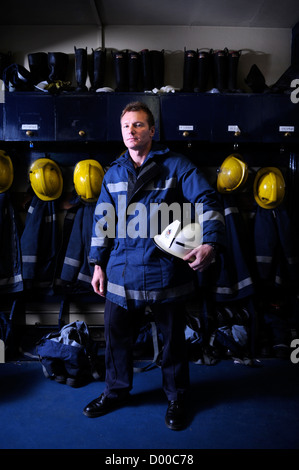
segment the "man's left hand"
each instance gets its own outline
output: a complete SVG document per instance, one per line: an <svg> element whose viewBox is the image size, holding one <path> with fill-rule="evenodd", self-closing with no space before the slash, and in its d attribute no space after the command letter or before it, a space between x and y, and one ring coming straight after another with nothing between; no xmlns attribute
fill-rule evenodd
<svg viewBox="0 0 299 470"><path fill-rule="evenodd" d="M189 262L189 266L195 271L199 271L201 272L208 268L211 263L215 257L215 250L210 244L204 244L199 246L194 249L187 255L182 259Z"/></svg>

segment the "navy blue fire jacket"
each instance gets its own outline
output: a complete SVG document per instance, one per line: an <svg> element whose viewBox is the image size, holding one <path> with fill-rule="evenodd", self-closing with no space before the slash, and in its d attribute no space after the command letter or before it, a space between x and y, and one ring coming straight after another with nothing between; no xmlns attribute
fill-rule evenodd
<svg viewBox="0 0 299 470"><path fill-rule="evenodd" d="M34 196L32 200L26 216L24 231L21 237L22 263L22 269L23 279L34 281L42 287L47 287L51 286L54 280L54 276L56 265L56 260L58 249L58 236L56 214L55 201L46 202Z"/></svg>
<svg viewBox="0 0 299 470"><path fill-rule="evenodd" d="M66 218L69 218L69 224L71 224L71 228L61 271L60 279L69 283L72 288L77 291L88 292L92 291L91 280L92 280L93 268L89 263L88 255L89 253L95 203L84 203L82 200L79 205L67 213ZM70 220L70 216L72 216L72 220Z"/></svg>
<svg viewBox="0 0 299 470"><path fill-rule="evenodd" d="M203 243L216 243L222 246L225 242L223 213L214 189L210 186L200 170L184 156L173 152L167 148L154 143L151 150L137 174L128 151L117 159L106 172L95 211L89 258L91 264L101 265L106 271L107 281L107 299L125 308L129 306L141 307L156 302L172 302L189 298L194 292L194 273L186 262L162 252L155 244L153 240L154 235L161 232L172 220L166 221L167 217L161 216L161 221L157 215L163 202L166 210L173 204L174 209L181 209L181 221L187 214L189 205L192 218L201 224ZM172 219L177 218L177 212Z"/></svg>
<svg viewBox="0 0 299 470"><path fill-rule="evenodd" d="M272 210L262 208L258 206L255 218L254 230L255 252L257 269L259 278L275 285L280 286L290 281L299 281L299 267L298 242L295 237L288 212L284 204L282 204Z"/></svg>
<svg viewBox="0 0 299 470"><path fill-rule="evenodd" d="M245 255L247 239L244 230L244 221L239 209L235 196L232 194L218 194L222 202L225 220L225 226L226 248L219 253L214 262L208 270L202 273L198 273L199 283L202 287L207 286L215 301L222 302L241 299L253 295L254 291L254 283L248 266L248 262Z"/></svg>
<svg viewBox="0 0 299 470"><path fill-rule="evenodd" d="M23 290L23 284L21 259L20 236L20 228L16 218L15 210L12 204L9 192L4 192L0 194L0 292L5 293L19 292Z"/></svg>

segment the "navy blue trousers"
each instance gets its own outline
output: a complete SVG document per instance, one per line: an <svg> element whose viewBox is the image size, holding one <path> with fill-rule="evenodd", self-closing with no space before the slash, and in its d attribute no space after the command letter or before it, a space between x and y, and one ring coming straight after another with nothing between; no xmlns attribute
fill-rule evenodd
<svg viewBox="0 0 299 470"><path fill-rule="evenodd" d="M106 359L106 388L104 394L110 397L117 397L126 394L133 388L133 349L139 330L141 321L144 317L144 310L127 310L106 299L104 318L105 323ZM186 348L185 333L185 313L184 304L177 303L156 304L151 306L155 322L163 338L163 351L161 367L164 391L168 400L176 400L182 397L189 387L189 367Z"/></svg>

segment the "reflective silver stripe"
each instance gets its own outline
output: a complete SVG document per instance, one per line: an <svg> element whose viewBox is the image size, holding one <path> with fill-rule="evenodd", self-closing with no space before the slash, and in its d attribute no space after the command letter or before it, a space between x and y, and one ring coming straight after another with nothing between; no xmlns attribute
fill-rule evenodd
<svg viewBox="0 0 299 470"><path fill-rule="evenodd" d="M27 212L32 214L34 210L34 207L32 206L30 206L28 210L29 211Z"/></svg>
<svg viewBox="0 0 299 470"><path fill-rule="evenodd" d="M82 273L79 273L78 278L78 280L85 281L83 282L91 283L92 279L93 278L89 276Z"/></svg>
<svg viewBox="0 0 299 470"><path fill-rule="evenodd" d="M201 223L211 221L218 221L224 224L225 224L224 218L222 214L220 212L216 211L207 211L202 214L198 214L199 223Z"/></svg>
<svg viewBox="0 0 299 470"><path fill-rule="evenodd" d="M256 261L259 263L268 263L268 264L272 262L273 257L271 256L256 256Z"/></svg>
<svg viewBox="0 0 299 470"><path fill-rule="evenodd" d="M245 279L232 286L232 288L226 287L216 287L214 290L215 293L222 294L232 294L237 291L239 291L253 284L252 279L249 277Z"/></svg>
<svg viewBox="0 0 299 470"><path fill-rule="evenodd" d="M288 257L287 260L288 264L297 264L299 261L298 257Z"/></svg>
<svg viewBox="0 0 299 470"><path fill-rule="evenodd" d="M37 261L37 256L22 255L24 256L22 256L22 261L28 263L33 263Z"/></svg>
<svg viewBox="0 0 299 470"><path fill-rule="evenodd" d="M107 286L107 290L111 293L128 299L129 300L140 300L138 301L146 300L144 301L153 300L161 300L171 298L176 298L182 295L188 294L194 291L194 286L193 282L187 283L187 284L159 291L130 290L126 290L123 286L112 283L108 281Z"/></svg>
<svg viewBox="0 0 299 470"><path fill-rule="evenodd" d="M81 262L75 259L69 258L70 257L65 257L64 262L64 264L71 265L69 266L79 267L81 264Z"/></svg>
<svg viewBox="0 0 299 470"><path fill-rule="evenodd" d="M91 240L91 246L94 247L105 247L109 246L109 238L107 237L92 237Z"/></svg>
<svg viewBox="0 0 299 470"><path fill-rule="evenodd" d="M171 188L176 188L177 184L177 180L176 177L171 178L167 179L166 179L164 183L160 186L158 186L158 187L154 185L154 182L149 183L149 184L144 187L144 190L163 190Z"/></svg>
<svg viewBox="0 0 299 470"><path fill-rule="evenodd" d="M128 187L128 182L123 181L125 182L109 183L108 182L107 187L110 193L113 193L123 191L127 191Z"/></svg>
<svg viewBox="0 0 299 470"><path fill-rule="evenodd" d="M45 217L45 222L50 223L51 223L51 222L56 220L56 214L53 214Z"/></svg>
<svg viewBox="0 0 299 470"><path fill-rule="evenodd" d="M125 292L125 291L124 287L110 282L108 280L107 285L107 289L109 292L122 297L126 297Z"/></svg>
<svg viewBox="0 0 299 470"><path fill-rule="evenodd" d="M225 216L227 216L234 213L239 213L239 211L237 207L227 207L224 211Z"/></svg>
<svg viewBox="0 0 299 470"><path fill-rule="evenodd" d="M21 282L22 280L22 275L20 274L9 278L1 279L0 281L0 285L2 285L13 284L17 282Z"/></svg>

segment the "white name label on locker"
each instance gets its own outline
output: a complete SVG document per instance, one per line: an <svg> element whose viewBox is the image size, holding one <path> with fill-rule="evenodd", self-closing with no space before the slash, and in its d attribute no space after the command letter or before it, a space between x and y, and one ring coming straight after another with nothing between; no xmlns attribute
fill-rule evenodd
<svg viewBox="0 0 299 470"><path fill-rule="evenodd" d="M22 125L21 129L24 130L38 130L38 124L22 124Z"/></svg>
<svg viewBox="0 0 299 470"><path fill-rule="evenodd" d="M228 128L228 132L240 132L240 127L239 129L238 125L229 125Z"/></svg>
<svg viewBox="0 0 299 470"><path fill-rule="evenodd" d="M194 130L194 126L192 125L179 125L179 131L192 131Z"/></svg>
<svg viewBox="0 0 299 470"><path fill-rule="evenodd" d="M294 126L279 126L279 131L282 132L294 132L295 130Z"/></svg>

